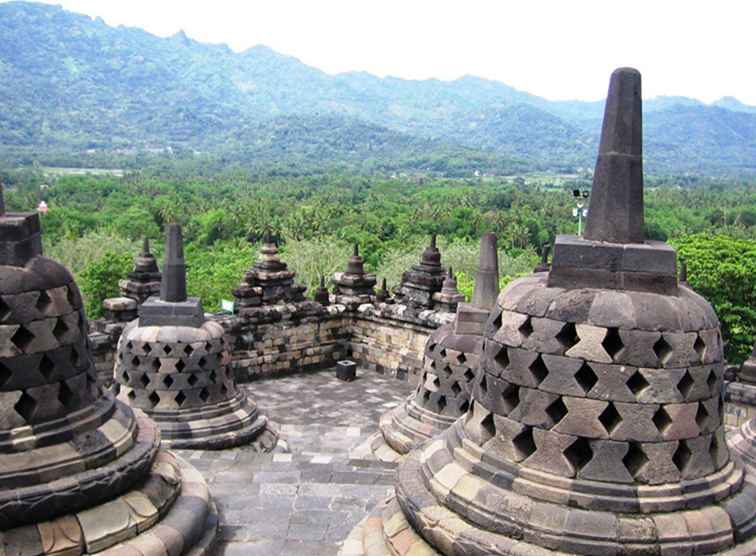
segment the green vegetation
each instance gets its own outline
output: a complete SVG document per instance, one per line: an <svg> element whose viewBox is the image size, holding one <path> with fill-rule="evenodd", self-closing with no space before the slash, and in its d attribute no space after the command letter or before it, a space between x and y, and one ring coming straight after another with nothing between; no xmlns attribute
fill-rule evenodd
<svg viewBox="0 0 756 556"><path fill-rule="evenodd" d="M166 221L183 224L190 294L201 296L207 310L219 310L221 299L231 299L231 293L256 257L257 243L268 227L279 240L282 256L312 295L321 275L328 277L345 266L353 244L358 242L368 269L396 287L403 272L418 261L431 233L438 233L444 264L454 267L461 291L470 297L477 264L479 236L490 230L499 236L502 285L536 266L542 247L560 233L574 233L572 187L587 187L586 178L543 175L523 178L433 179L367 177L342 174L289 178L273 177L251 178L240 175L218 175L207 178L171 178L148 173L120 176L45 176L32 172L0 172L8 188L7 202L11 210L29 210L43 196L51 209L42 219L47 253L73 270L85 295L90 316L99 316L102 298L116 294L117 282L130 268L143 236L149 237L159 261L162 256L162 231ZM676 179L649 179L646 194L646 230L649 238L671 240L688 264L690 285L713 302L722 320L729 360L740 361L749 353L756 334L756 261L756 186L713 179L683 188L674 186Z"/></svg>

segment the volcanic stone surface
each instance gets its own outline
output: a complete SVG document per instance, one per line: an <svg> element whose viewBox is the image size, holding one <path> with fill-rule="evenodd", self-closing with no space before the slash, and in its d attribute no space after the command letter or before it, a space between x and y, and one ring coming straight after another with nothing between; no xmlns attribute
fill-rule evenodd
<svg viewBox="0 0 756 556"><path fill-rule="evenodd" d="M722 395L723 355L719 322L710 304L686 286L661 279L661 285L634 280L617 284L606 277L632 264L634 271L659 278L676 265L674 249L651 245L644 256L634 247L618 256L617 246L647 246L639 241L634 222L642 211L642 183L634 166L640 161L640 76L635 70L621 69L612 74L599 162L602 175L594 184L594 198L617 204L607 210L599 200L589 241L571 237L557 242L553 270L514 281L501 294L487 321L482 355L467 413L444 432L409 454L399 468L394 498L354 530L343 547L343 555L372 554L384 546L387 553L531 555L540 554L755 554L756 500L751 466L731 455L724 435ZM577 246L586 259L575 256L576 267L591 268L599 274L559 276L560 245ZM741 446L748 448L752 437L745 436ZM608 226L602 219L617 220Z"/></svg>
<svg viewBox="0 0 756 556"><path fill-rule="evenodd" d="M143 555L183 554L196 544L195 554L204 554L215 533L217 518L204 481L193 468L169 452L159 450L159 430L141 411L134 411L99 388L88 342L88 326L79 290L67 269L42 255L38 214L0 214L0 532L0 553L27 556L58 554L74 556L119 547L140 546Z"/></svg>
<svg viewBox="0 0 756 556"><path fill-rule="evenodd" d="M233 292L236 299L236 307L239 314L243 316L256 307L303 301L306 287L293 282L297 273L289 270L286 264L280 260L277 246L268 232L260 250L259 259L245 275L239 287Z"/></svg>
<svg viewBox="0 0 756 556"><path fill-rule="evenodd" d="M222 327L216 322L206 321L199 299L187 297L181 235L179 226L168 226L165 274L162 294L173 300L152 297L140 307L139 318L126 326L120 339L114 378L120 383L120 398L151 416L161 428L163 444L176 448L220 449L252 442L260 450L270 450L275 446L277 435L264 416L259 413L255 402L237 387L229 365L230 355Z"/></svg>
<svg viewBox="0 0 756 556"><path fill-rule="evenodd" d="M127 279L119 281L119 286L122 296L133 299L140 305L150 297L159 294L162 277L155 258L150 251L149 240L145 238L142 250L135 259L134 269L128 274Z"/></svg>
<svg viewBox="0 0 756 556"><path fill-rule="evenodd" d="M441 291L447 271L441 264L441 254L436 245L436 235L434 234L428 247L424 250L420 263L414 266L408 271L403 274L401 282L396 292L397 302L421 309L432 308L434 304L433 295Z"/></svg>

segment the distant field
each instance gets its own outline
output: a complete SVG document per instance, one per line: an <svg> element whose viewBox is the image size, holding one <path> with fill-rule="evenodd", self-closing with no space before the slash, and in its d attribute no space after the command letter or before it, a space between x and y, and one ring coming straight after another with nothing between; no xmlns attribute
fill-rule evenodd
<svg viewBox="0 0 756 556"><path fill-rule="evenodd" d="M77 168L55 167L42 167L41 169L44 174L56 176L67 175L107 175L121 177L124 175L124 170L120 169L94 168Z"/></svg>

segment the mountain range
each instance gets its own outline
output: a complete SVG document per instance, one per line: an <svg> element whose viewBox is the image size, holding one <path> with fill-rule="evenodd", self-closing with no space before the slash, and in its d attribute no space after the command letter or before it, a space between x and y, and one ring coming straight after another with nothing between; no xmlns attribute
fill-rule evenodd
<svg viewBox="0 0 756 556"><path fill-rule="evenodd" d="M445 171L524 171L528 169L572 170L593 165L604 102L552 101L515 89L503 83L470 76L451 81L380 78L362 71L331 75L261 45L237 54L226 46L200 43L181 33L163 39L136 28L118 27L47 4L9 2L0 4L0 157L18 162L85 161L87 156L127 157L136 152L170 152L177 156L211 153L236 164L276 163L303 168L331 164L371 170L415 169ZM756 175L756 109L729 96L709 105L687 97L661 97L644 101L644 138L647 170L659 173L695 173L717 175Z"/></svg>

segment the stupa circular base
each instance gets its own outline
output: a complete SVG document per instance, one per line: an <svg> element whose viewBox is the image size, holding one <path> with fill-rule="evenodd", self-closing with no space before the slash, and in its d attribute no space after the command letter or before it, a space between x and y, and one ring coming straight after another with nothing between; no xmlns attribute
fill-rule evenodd
<svg viewBox="0 0 756 556"><path fill-rule="evenodd" d="M404 404L386 413L380 418L379 425L380 430L387 444L400 455L405 455L426 442L432 437L446 429L454 423L455 419L441 415L422 408L413 403L414 399L414 394Z"/></svg>
<svg viewBox="0 0 756 556"><path fill-rule="evenodd" d="M199 556L209 553L217 528L218 518L205 481L200 473L184 460L169 451L160 450L157 455L146 478L130 490L111 500L82 511L61 516L50 521L18 527L0 533L1 544L6 552L19 556L36 556L40 554L64 554L68 556L78 556L88 554L138 554L142 556L156 556L188 554Z"/></svg>

